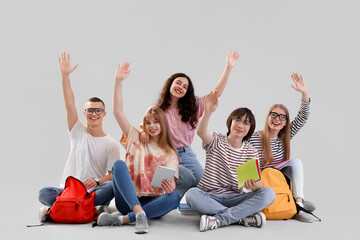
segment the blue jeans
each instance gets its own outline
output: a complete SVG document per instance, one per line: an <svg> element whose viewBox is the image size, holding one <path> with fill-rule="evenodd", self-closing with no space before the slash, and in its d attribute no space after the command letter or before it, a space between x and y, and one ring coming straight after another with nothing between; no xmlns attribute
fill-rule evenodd
<svg viewBox="0 0 360 240"><path fill-rule="evenodd" d="M193 175L195 179L195 181L192 186L192 187L196 187L200 180L204 172L203 168L200 164L198 160L196 155L190 146L185 146L187 147L177 148L177 152L179 157L179 165L180 165L190 170Z"/></svg>
<svg viewBox="0 0 360 240"><path fill-rule="evenodd" d="M112 171L113 185L115 197L115 201L116 207L123 215L128 215L130 222L136 222L135 214L131 209L136 205L140 205L145 212L148 219L156 218L165 215L177 207L180 201L180 195L176 191L156 197L142 197L138 198L133 184L130 177L129 171L124 161L118 160L113 163Z"/></svg>
<svg viewBox="0 0 360 240"><path fill-rule="evenodd" d="M246 217L254 214L260 211L271 204L275 199L275 194L271 187L265 187L254 192L238 194L211 194L201 190L198 188L193 188L188 191L186 196L186 200L189 206L202 214L212 215L220 221L220 227L225 226L238 222Z"/></svg>
<svg viewBox="0 0 360 240"><path fill-rule="evenodd" d="M94 201L95 206L102 205L109 205L110 201L112 200L114 196L112 182L110 181L106 181L100 185L95 187L91 192L95 191L96 195ZM43 205L51 207L55 201L59 193L63 190L62 188L50 187L44 187L40 189L38 198L39 200Z"/></svg>
<svg viewBox="0 0 360 240"><path fill-rule="evenodd" d="M177 191L182 199L183 196L190 188L195 186L196 179L190 170L181 165L179 165L179 178L176 183L176 186L175 191Z"/></svg>

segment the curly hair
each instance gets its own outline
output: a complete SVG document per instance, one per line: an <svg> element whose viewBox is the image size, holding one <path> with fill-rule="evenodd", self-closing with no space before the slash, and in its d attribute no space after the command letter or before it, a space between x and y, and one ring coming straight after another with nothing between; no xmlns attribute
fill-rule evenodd
<svg viewBox="0 0 360 240"><path fill-rule="evenodd" d="M164 112L170 107L170 103L171 95L170 90L171 86L175 79L179 77L183 77L187 79L189 83L185 96L179 99L178 102L179 113L181 116L181 121L185 122L185 123L189 122L192 128L195 129L199 120L196 117L197 112L198 108L196 104L196 97L195 97L193 85L190 78L186 74L182 73L176 73L169 77L165 83L162 90L160 94L156 105L160 107Z"/></svg>

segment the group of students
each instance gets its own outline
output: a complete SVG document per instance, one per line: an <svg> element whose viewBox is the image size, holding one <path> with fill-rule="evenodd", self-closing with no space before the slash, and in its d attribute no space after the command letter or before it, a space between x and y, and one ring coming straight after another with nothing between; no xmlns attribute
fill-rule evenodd
<svg viewBox="0 0 360 240"><path fill-rule="evenodd" d="M256 125L253 113L247 108L236 108L229 116L226 122L228 132L224 134L216 132L209 133L208 126L211 116L218 106L218 100L226 85L239 56L237 51L230 51L226 57L226 67L215 87L208 95L196 98L191 80L185 73L172 74L165 83L156 104L148 108L139 129L130 124L123 110L123 81L130 75L130 64L125 62L116 69L113 99L113 113L123 133L120 142L126 150L125 161L120 160L120 152L118 143L103 131L102 122L106 114L104 101L96 97L88 99L85 105L84 115L86 119L86 126L79 121L69 75L79 66L71 66L70 54L63 52L59 58L67 120L71 144L71 148L62 177L60 188L44 187L39 192L39 201L46 206L39 209L39 221L46 221L46 213L55 201L57 196L64 187L64 182L68 176L73 176L82 181L87 189L96 193L94 203L100 213L96 223L101 226L135 224L135 233L147 233L149 228L147 220L165 215L177 207L186 192L186 203L202 215L200 221L200 232L236 223L246 226L262 227L266 221L265 215L260 211L274 202L275 192L269 187L263 187L262 182L251 179L245 181L244 188L238 189L236 167L254 158L260 162L260 168L275 167L289 175L293 186L293 193L297 204L310 211L315 209L313 204L304 200L302 162L298 159L290 159L290 140L305 123L309 115L309 106L310 100L307 87L302 77L295 73L291 75L295 84L291 87L302 94L300 111L291 123L289 113L285 105L277 104L270 108L263 131L254 132ZM158 165L173 168L176 172L172 180L163 179L161 188L151 186L151 180ZM202 141L206 156L205 169L201 166L191 146L196 130ZM300 211L293 217L304 222L313 222L305 212ZM108 213L107 207L114 196L117 212Z"/></svg>

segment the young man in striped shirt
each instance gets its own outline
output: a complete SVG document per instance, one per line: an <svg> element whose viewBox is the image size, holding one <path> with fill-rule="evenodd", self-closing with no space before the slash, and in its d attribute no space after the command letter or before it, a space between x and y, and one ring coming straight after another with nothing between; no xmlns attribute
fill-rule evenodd
<svg viewBox="0 0 360 240"><path fill-rule="evenodd" d="M268 206L274 201L275 197L274 191L268 187L263 187L261 181L256 182L252 179L245 181L244 186L248 191L246 192L242 189L238 189L238 180L235 168L253 158L260 160L256 150L248 141L255 128L255 120L254 116L250 110L246 108L238 108L231 113L227 120L228 131L227 136L215 132L211 135L207 129L209 120L212 114L217 109L218 103L216 93L211 93L205 97L205 111L198 125L197 133L203 141L203 147L206 151L206 161L204 174L196 188L192 188L187 192L186 199L190 207L203 214L200 221L200 231L204 231L237 223L247 226L251 226L262 227L266 221L265 215L259 211Z"/></svg>

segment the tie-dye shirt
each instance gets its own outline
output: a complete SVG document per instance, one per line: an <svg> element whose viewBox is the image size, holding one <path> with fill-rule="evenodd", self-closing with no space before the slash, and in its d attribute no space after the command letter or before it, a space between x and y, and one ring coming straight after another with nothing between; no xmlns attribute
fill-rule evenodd
<svg viewBox="0 0 360 240"><path fill-rule="evenodd" d="M130 175L138 197L144 196L148 196L155 197L163 194L162 188L151 186L151 181L158 165L168 167L176 170L175 176L178 180L178 166L179 164L178 157L175 151L171 153L167 153L154 142L151 142L145 146L141 144L139 140L139 136L140 132L135 128L131 127L127 137L123 136L120 142L126 150L125 162L129 170Z"/></svg>

